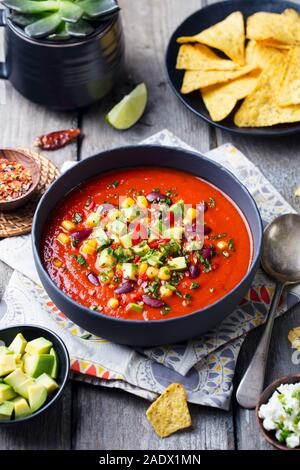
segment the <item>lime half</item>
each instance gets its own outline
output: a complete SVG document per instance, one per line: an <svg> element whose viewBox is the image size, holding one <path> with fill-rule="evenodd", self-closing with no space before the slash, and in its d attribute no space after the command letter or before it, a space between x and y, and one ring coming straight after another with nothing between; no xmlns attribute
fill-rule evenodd
<svg viewBox="0 0 300 470"><path fill-rule="evenodd" d="M147 89L145 83L141 83L129 94L124 97L118 104L114 106L110 112L106 116L106 121L112 126L117 129L121 130L125 130L131 127L140 119L144 112L147 102Z"/></svg>

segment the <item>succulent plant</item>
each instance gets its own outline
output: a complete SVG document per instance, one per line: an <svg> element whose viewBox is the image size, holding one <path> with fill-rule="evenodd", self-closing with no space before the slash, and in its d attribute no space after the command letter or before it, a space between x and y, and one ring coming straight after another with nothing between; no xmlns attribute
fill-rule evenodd
<svg viewBox="0 0 300 470"><path fill-rule="evenodd" d="M10 9L10 18L13 23L23 28L27 35L34 38L41 38L65 40L74 37L84 37L92 33L102 20L106 20L118 11L119 7L116 0L0 0L0 2Z"/></svg>

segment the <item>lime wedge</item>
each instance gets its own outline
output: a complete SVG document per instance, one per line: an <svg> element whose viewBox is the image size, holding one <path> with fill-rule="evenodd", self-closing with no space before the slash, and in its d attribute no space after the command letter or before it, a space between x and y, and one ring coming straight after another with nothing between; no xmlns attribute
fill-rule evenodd
<svg viewBox="0 0 300 470"><path fill-rule="evenodd" d="M140 119L144 112L147 102L147 89L145 83L141 83L129 94L124 97L118 104L114 106L110 112L106 116L106 121L112 126L117 129L121 130L125 130L131 127Z"/></svg>

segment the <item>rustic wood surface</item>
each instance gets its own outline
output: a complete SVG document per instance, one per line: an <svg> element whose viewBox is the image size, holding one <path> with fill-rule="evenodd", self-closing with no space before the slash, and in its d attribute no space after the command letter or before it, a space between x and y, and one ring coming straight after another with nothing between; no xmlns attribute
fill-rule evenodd
<svg viewBox="0 0 300 470"><path fill-rule="evenodd" d="M210 1L190 0L141 0L137 2L120 0L127 47L127 69L123 84L108 98L86 111L79 113L58 113L49 111L24 99L7 82L1 81L1 96L6 95L6 103L0 105L1 147L10 146L31 147L36 135L57 129L80 126L86 136L81 145L74 144L62 150L47 154L59 166L67 159L81 159L101 150L129 143L137 143L163 128L167 128L200 151L204 152L229 140L255 163L290 203L299 211L300 205L293 196L295 187L300 183L299 161L300 141L298 136L278 139L265 139L237 137L210 127L195 117L181 105L168 86L164 64L164 56L169 37L177 26L184 18ZM253 411L242 410L233 399L232 409L228 412L192 405L193 429L163 440L159 439L146 421L145 414L148 405L146 401L120 391L96 387L75 382L70 382L62 399L48 414L27 425L6 429L0 428L0 449L210 449L266 449L270 448L260 436ZM139 81L146 81L149 91L149 104L145 116L133 129L126 132L118 132L105 125L104 115L122 95ZM276 322L271 347L266 382L300 369L291 363L291 352L286 335L290 328L300 323L300 305ZM237 366L236 383L238 383L251 357L260 334L258 330L251 333L243 346ZM0 295L2 295L11 275L11 269L2 264L0 274Z"/></svg>

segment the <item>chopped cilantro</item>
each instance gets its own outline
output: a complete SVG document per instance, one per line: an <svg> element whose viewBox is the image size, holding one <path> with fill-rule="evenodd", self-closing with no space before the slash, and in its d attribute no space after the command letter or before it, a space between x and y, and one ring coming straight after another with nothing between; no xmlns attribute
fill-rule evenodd
<svg viewBox="0 0 300 470"><path fill-rule="evenodd" d="M192 282L191 287L191 289L198 289L200 286L201 285L197 282Z"/></svg>
<svg viewBox="0 0 300 470"><path fill-rule="evenodd" d="M231 251L235 251L234 240L232 239L230 239L228 243L228 247Z"/></svg>
<svg viewBox="0 0 300 470"><path fill-rule="evenodd" d="M208 204L210 208L215 208L216 204L216 202L214 198L212 197L209 198L209 202Z"/></svg>
<svg viewBox="0 0 300 470"><path fill-rule="evenodd" d="M82 222L82 217L81 213L77 212L76 211L73 215L72 222L73 220L73 223L77 224L81 222Z"/></svg>
<svg viewBox="0 0 300 470"><path fill-rule="evenodd" d="M209 236L209 239L212 240L219 239L227 236L227 233L220 233L220 234Z"/></svg>
<svg viewBox="0 0 300 470"><path fill-rule="evenodd" d="M169 305L165 304L162 309L162 313L161 311L162 315L164 315L168 313L168 312L172 310L172 309Z"/></svg>
<svg viewBox="0 0 300 470"><path fill-rule="evenodd" d="M78 256L75 254L71 254L71 257L75 259L81 266L85 266L87 264L85 259L82 255Z"/></svg>
<svg viewBox="0 0 300 470"><path fill-rule="evenodd" d="M107 187L107 189L116 188L120 185L120 182L117 180L113 181L113 182L108 184Z"/></svg>
<svg viewBox="0 0 300 470"><path fill-rule="evenodd" d="M79 337L82 339L88 340L92 335L89 333L87 333L82 335ZM96 305L94 305L89 308L92 310L97 310L98 308L98 306Z"/></svg>
<svg viewBox="0 0 300 470"><path fill-rule="evenodd" d="M152 192L160 192L160 188L154 188L153 187Z"/></svg>

